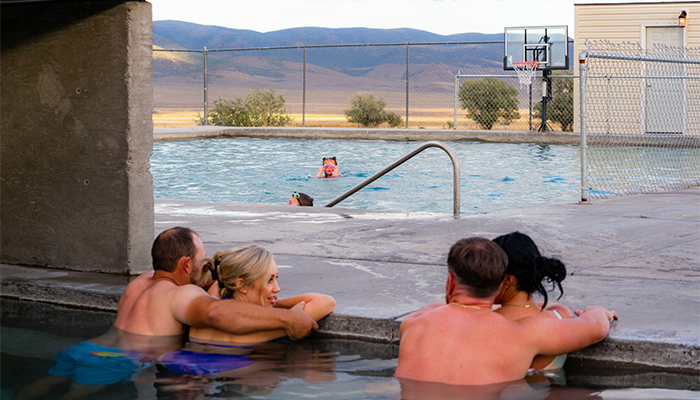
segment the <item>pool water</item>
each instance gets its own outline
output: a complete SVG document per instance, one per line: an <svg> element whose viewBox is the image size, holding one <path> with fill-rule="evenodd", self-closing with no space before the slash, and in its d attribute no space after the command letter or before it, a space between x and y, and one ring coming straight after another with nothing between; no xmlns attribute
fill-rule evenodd
<svg viewBox="0 0 700 400"><path fill-rule="evenodd" d="M155 198L164 198L250 204L285 204L294 191L305 193L314 198L314 206L322 206L419 146L424 142L405 142L374 140L219 138L178 141L156 142L151 159ZM466 142L446 142L458 157L461 172L460 189L462 214L475 214L541 204L578 201L580 181L579 151L577 146ZM446 153L438 148L429 148L340 203L335 207L410 212L453 213L452 165ZM336 156L343 177L330 179L314 179L324 157Z"/></svg>
<svg viewBox="0 0 700 400"><path fill-rule="evenodd" d="M530 376L523 380L502 385L471 387L403 381L393 377L399 349L394 345L335 339L311 338L297 342L278 340L256 349L246 357L251 361L246 367L217 374L196 373L191 369L188 374L163 361L165 357L144 368L125 381L108 385L86 384L69 388L65 384L49 392L47 398L56 398L68 391L87 399L213 399L248 397L263 399L416 399L431 398L572 399L698 399L700 386L695 375L690 376L638 371L568 368L555 374ZM65 348L100 335L109 329L115 314L74 309L45 304L2 299L2 323L0 399L12 399L19 391L46 389L50 378L48 371L55 363L54 356Z"/></svg>

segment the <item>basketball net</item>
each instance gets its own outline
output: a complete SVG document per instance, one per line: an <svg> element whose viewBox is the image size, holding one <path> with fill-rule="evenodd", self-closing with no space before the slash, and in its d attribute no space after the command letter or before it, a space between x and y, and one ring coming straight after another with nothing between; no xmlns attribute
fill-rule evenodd
<svg viewBox="0 0 700 400"><path fill-rule="evenodd" d="M521 85L531 85L537 68L539 63L536 60L531 62L522 62L512 63L513 66L518 76L519 81Z"/></svg>

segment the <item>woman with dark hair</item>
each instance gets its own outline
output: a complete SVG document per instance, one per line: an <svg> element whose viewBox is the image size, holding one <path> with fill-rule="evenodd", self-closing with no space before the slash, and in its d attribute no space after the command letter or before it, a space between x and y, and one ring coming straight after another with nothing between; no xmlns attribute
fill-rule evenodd
<svg viewBox="0 0 700 400"><path fill-rule="evenodd" d="M537 316L557 319L570 318L574 316L570 309L565 306L550 302L548 294L543 282L552 283L552 290L558 286L560 293L559 299L563 293L561 282L566 278L566 269L564 264L558 259L543 257L530 237L519 232L515 232L497 237L493 241L505 251L508 257L508 264L504 281L494 303L502 305L496 311L510 320L516 320L530 316ZM533 361L531 367L538 370L550 370L562 368L567 355L555 356L537 356ZM533 293L539 293L545 301L536 303L533 297Z"/></svg>
<svg viewBox="0 0 700 400"><path fill-rule="evenodd" d="M337 161L335 156L333 157L323 157L322 161L322 165L319 169L316 178L329 178L340 177L341 175L339 170Z"/></svg>
<svg viewBox="0 0 700 400"><path fill-rule="evenodd" d="M303 193L299 192L294 192L291 196L286 205L297 206L306 206L313 207L313 198Z"/></svg>

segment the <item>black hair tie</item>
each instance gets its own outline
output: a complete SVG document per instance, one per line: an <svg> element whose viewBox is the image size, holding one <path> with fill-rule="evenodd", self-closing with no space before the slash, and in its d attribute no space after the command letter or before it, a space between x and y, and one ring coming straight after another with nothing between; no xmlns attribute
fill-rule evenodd
<svg viewBox="0 0 700 400"><path fill-rule="evenodd" d="M220 259L218 259L214 261L214 265L213 268L210 268L211 273L213 281L218 281L218 268L221 262Z"/></svg>

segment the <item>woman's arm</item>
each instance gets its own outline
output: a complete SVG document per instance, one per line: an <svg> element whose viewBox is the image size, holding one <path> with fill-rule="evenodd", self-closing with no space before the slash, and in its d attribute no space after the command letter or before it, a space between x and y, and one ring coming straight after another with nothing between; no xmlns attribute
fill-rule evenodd
<svg viewBox="0 0 700 400"><path fill-rule="evenodd" d="M279 299L275 304L275 308L290 308L303 301L305 303L304 311L313 319L317 321L331 313L336 305L335 299L331 296L317 293L306 293L300 295Z"/></svg>

